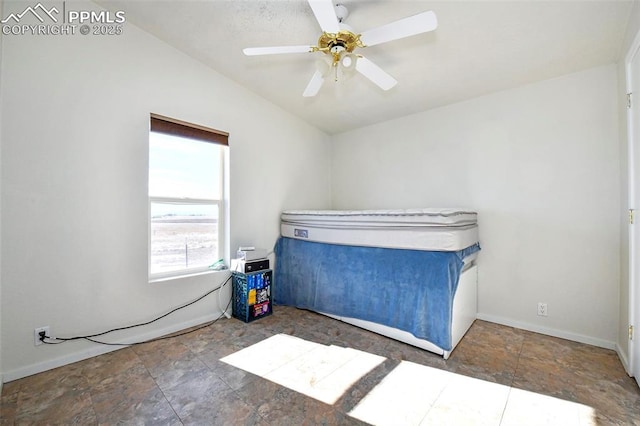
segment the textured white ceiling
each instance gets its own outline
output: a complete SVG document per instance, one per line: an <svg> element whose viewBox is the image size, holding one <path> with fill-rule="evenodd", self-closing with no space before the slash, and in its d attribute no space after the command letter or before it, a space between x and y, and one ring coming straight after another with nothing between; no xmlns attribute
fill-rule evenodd
<svg viewBox="0 0 640 426"><path fill-rule="evenodd" d="M351 13L345 22L359 32L427 10L433 10L438 18L439 26L437 31L358 50L398 80L400 84L385 93L359 74L336 83L328 79L315 98L303 98L302 93L316 68L315 62L323 53L312 53L247 57L241 53L244 47L316 44L321 31L306 0L203 0L195 1L105 0L98 3L109 9L125 11L128 20L256 93L330 134L337 133L455 102L600 65L617 62L633 2L621 0L557 0L553 1L531 0L508 1L342 0Z"/></svg>

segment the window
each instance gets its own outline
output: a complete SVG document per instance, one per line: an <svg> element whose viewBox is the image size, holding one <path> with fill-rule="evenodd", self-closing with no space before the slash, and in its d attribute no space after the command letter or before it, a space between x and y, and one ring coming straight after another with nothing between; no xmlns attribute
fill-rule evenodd
<svg viewBox="0 0 640 426"><path fill-rule="evenodd" d="M205 271L224 255L224 222L225 216L224 195L225 157L229 140L226 133L152 114L150 123L149 146L149 275L151 279L191 274Z"/></svg>

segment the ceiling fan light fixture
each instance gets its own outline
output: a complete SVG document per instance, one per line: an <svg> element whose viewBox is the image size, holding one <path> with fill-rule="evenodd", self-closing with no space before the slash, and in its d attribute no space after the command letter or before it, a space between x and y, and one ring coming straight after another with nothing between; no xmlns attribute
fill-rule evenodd
<svg viewBox="0 0 640 426"><path fill-rule="evenodd" d="M340 72L340 76L343 80L347 80L354 76L357 72L357 69L356 69L358 57L356 54L350 53L346 53L348 54L344 54L339 63Z"/></svg>
<svg viewBox="0 0 640 426"><path fill-rule="evenodd" d="M357 55L352 53L348 53L350 54L345 54L341 59L340 64L345 71L355 70L357 59Z"/></svg>

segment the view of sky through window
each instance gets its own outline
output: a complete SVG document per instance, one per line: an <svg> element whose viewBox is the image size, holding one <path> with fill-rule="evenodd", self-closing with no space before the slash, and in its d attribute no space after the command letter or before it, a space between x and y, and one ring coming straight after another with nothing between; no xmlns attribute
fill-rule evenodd
<svg viewBox="0 0 640 426"><path fill-rule="evenodd" d="M158 133L150 132L149 174L149 196L156 197L189 198L198 199L221 199L219 180L220 172L220 149L219 145Z"/></svg>

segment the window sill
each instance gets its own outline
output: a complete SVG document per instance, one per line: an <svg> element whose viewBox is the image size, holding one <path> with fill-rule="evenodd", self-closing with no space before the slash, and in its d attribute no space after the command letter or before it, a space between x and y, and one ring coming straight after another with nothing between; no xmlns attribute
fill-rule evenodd
<svg viewBox="0 0 640 426"><path fill-rule="evenodd" d="M222 270L210 270L195 272L187 273L178 275L162 276L155 276L149 277L149 284L167 282L172 281L201 276L212 275L223 273L230 273L230 269L226 269Z"/></svg>

